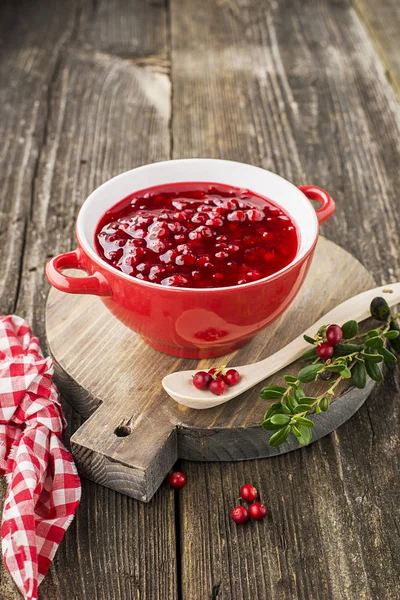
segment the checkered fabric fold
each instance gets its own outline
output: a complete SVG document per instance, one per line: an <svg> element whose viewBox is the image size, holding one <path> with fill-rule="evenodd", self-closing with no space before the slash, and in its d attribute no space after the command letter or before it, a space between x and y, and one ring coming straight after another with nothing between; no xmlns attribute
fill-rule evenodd
<svg viewBox="0 0 400 600"><path fill-rule="evenodd" d="M22 318L13 315L0 317L0 474L6 474L8 485L4 507L1 531L2 537L2 548L5 564L26 599L36 600L38 596L38 586L48 570L54 555L73 517L80 500L81 486L72 457L63 445L61 438L65 424L62 408L58 400L58 392L52 380L53 364L50 358L44 358L37 338L33 336L29 326Z"/></svg>

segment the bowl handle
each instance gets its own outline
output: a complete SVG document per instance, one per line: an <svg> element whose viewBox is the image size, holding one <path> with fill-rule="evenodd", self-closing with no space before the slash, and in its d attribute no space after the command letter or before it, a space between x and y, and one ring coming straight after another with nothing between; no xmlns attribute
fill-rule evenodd
<svg viewBox="0 0 400 600"><path fill-rule="evenodd" d="M321 207L316 212L317 217L320 224L332 217L335 211L335 203L333 199L328 192L316 186L299 186L300 191L302 191L309 200L314 200L320 203Z"/></svg>
<svg viewBox="0 0 400 600"><path fill-rule="evenodd" d="M74 251L59 255L49 260L46 266L46 275L51 285L57 289L66 293L79 294L91 294L101 296L111 296L112 292L110 287L103 275L97 272L87 277L72 277L61 272L60 269L69 269L73 268L85 270L80 261L79 250L72 250Z"/></svg>

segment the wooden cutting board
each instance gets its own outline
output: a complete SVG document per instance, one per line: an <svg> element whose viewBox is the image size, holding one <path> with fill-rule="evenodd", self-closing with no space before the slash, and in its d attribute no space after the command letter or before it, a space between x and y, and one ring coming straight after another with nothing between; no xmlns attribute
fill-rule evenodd
<svg viewBox="0 0 400 600"><path fill-rule="evenodd" d="M329 310L344 300L376 285L371 276L355 258L335 244L321 237L307 279L295 301L283 316L253 339L247 346L232 354L216 359L180 359L157 352L110 314L98 297L70 295L51 289L47 302L46 323L48 344L55 363L55 379L62 393L78 412L89 418L71 438L72 451L81 475L144 502L149 501L178 457L200 461L233 461L272 456L298 448L297 440L290 439L279 448L272 448L267 444L268 434L259 425L268 404L258 398L258 392L262 384L217 408L198 411L178 405L162 389L161 380L169 372L186 369L204 369L225 364L235 366L260 360L280 349ZM316 417L313 432L313 442L331 432L351 417L365 400L372 388L371 381L364 390L348 389L343 391L327 412ZM120 438L115 432L118 425L130 421L131 434ZM268 384L282 383L282 372L268 379ZM294 364L283 372L296 374L301 364Z"/></svg>

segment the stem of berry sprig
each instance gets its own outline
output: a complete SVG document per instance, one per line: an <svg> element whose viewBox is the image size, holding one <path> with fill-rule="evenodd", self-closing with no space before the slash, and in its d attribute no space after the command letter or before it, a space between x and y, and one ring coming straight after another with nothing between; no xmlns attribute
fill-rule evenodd
<svg viewBox="0 0 400 600"><path fill-rule="evenodd" d="M360 334L358 323L352 319L341 326L335 324L322 326L314 337L303 336L313 347L303 355L303 360L313 362L302 368L296 377L289 375L283 376L287 386L265 386L259 394L263 400L276 400L265 413L262 427L267 430L274 431L269 440L271 446L276 447L285 442L289 435L293 434L301 445L306 446L311 442L314 423L309 417L313 412L316 416L328 410L337 388L342 381L350 379L354 386L361 389L366 386L367 376L378 382L383 380L382 363L396 363L397 358L387 347L388 343L395 354L400 354L400 329L396 321L398 313L392 315L385 299L377 296L370 305L371 315L382 324L364 334ZM303 386L318 380L328 381L335 375L337 376L319 396L308 395Z"/></svg>

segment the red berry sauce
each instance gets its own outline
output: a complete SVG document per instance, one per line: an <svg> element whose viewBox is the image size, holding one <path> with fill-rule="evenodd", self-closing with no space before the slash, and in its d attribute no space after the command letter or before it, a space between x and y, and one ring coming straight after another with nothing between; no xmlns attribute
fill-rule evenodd
<svg viewBox="0 0 400 600"><path fill-rule="evenodd" d="M96 231L97 250L103 259L118 270L139 279L167 286L197 288L213 288L240 285L261 279L278 271L290 263L296 255L298 244L296 228L288 215L268 200L249 191L230 187L220 184L194 183L179 183L155 187L132 194L120 202L102 217Z"/></svg>

